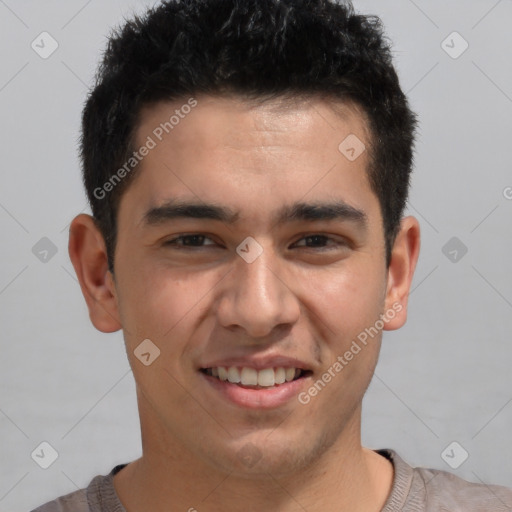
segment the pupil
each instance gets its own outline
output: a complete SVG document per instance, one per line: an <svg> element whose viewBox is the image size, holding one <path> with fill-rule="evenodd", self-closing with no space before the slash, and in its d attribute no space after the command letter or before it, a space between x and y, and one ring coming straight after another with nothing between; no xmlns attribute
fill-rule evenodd
<svg viewBox="0 0 512 512"><path fill-rule="evenodd" d="M325 241L325 236L319 235L313 235L306 238L310 241L315 241L318 243L326 242ZM313 243L314 245L314 242Z"/></svg>
<svg viewBox="0 0 512 512"><path fill-rule="evenodd" d="M184 245L195 245L194 242L202 241L202 240L204 237L200 235L190 235L186 237L183 239ZM187 243L191 241L192 240L193 242L191 243Z"/></svg>

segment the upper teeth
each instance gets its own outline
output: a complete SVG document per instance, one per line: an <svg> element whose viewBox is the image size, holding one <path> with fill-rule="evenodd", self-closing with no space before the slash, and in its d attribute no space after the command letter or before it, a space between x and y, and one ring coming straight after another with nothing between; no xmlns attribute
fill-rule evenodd
<svg viewBox="0 0 512 512"><path fill-rule="evenodd" d="M215 367L207 370L212 376L217 377L221 380L233 383L240 383L243 385L257 385L265 387L269 387L291 381L300 374L301 370L294 368L285 368L281 367L275 368L266 368L259 371L253 368L247 367L243 367L240 369L236 367Z"/></svg>

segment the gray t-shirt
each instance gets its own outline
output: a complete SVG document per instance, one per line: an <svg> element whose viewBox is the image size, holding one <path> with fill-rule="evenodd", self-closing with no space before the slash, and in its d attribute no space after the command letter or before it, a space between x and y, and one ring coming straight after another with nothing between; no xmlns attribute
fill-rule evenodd
<svg viewBox="0 0 512 512"><path fill-rule="evenodd" d="M512 490L501 486L489 485L468 482L450 473L439 470L423 468L414 468L401 459L395 451L390 449L375 450L394 464L394 478L391 492L381 512L512 512ZM122 464L113 468L108 475L99 475L93 478L88 487L68 494L39 507L31 512L126 512L117 495L113 483L113 476L127 465Z"/></svg>

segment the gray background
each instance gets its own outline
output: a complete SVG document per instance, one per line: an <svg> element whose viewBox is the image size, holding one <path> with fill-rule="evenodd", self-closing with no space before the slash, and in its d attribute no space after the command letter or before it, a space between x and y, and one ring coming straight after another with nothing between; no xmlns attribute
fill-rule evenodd
<svg viewBox="0 0 512 512"><path fill-rule="evenodd" d="M512 443L510 439L512 402L512 279L510 269L512 222L511 124L512 114L512 2L508 0L355 0L356 9L380 15L394 44L394 56L403 87L421 120L414 177L408 210L422 222L422 250L413 285L408 323L400 331L385 333L381 359L364 403L363 442L368 448L395 448L411 464L451 470L441 454L455 440L470 456L453 472L469 480L512 486ZM109 28L153 1L89 0L48 1L0 0L0 36L2 63L0 71L1 147L0 230L1 234L0 303L1 346L0 373L0 512L20 512L87 485L94 475L108 473L114 465L139 457L141 448L133 378L128 365L121 333L103 334L93 328L67 252L69 221L81 211L89 212L82 187L76 149L81 108ZM60 455L48 469L42 469L30 456L43 440L49 442ZM42 31L48 31L60 46L48 59L42 59L30 46ZM455 30L470 44L466 52L454 60L441 44ZM32 249L45 236L58 251L41 262ZM457 466L465 454L457 444L446 460ZM461 50L461 41L452 37L447 40L452 52ZM459 238L455 245L442 249L453 236ZM463 257L462 244L469 250Z"/></svg>

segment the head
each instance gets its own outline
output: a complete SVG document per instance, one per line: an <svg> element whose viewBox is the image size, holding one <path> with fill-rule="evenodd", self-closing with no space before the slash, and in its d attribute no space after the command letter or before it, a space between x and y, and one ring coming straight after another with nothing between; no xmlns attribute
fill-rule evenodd
<svg viewBox="0 0 512 512"><path fill-rule="evenodd" d="M405 322L407 297L419 249L419 229L415 219L403 217L412 163L415 118L400 87L378 18L354 14L351 5L324 0L187 0L166 2L127 24L111 37L93 89L84 108L81 150L84 182L94 216L79 215L71 225L70 253L95 326L106 333L122 328L137 385L142 427L161 434L161 451L172 448L223 469L243 464L242 450L254 450L263 455L260 467L283 473L311 461L336 443L343 431L357 437L361 401L377 362L382 330L399 328ZM278 403L249 391L232 400L221 393L210 370L219 366L290 367L304 370L289 388L296 398ZM141 363L137 350L150 354L147 365ZM320 378L327 387L312 391Z"/></svg>

